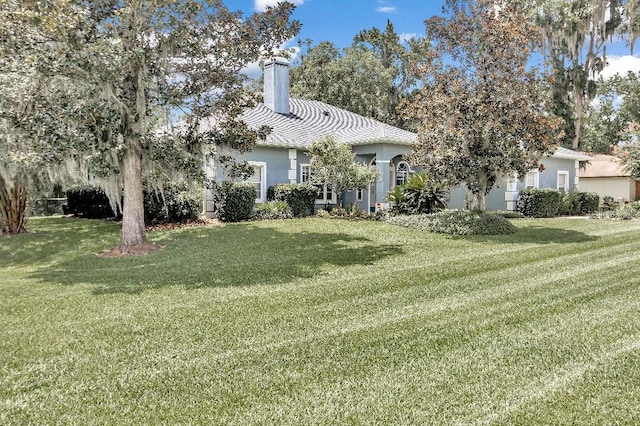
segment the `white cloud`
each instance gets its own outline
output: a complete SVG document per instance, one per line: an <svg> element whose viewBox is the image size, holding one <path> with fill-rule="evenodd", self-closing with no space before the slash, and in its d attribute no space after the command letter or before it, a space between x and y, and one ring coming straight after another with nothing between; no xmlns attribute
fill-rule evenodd
<svg viewBox="0 0 640 426"><path fill-rule="evenodd" d="M400 41L405 42L410 41L408 40L422 38L423 36L417 33L402 33L398 35Z"/></svg>
<svg viewBox="0 0 640 426"><path fill-rule="evenodd" d="M382 7L378 7L376 10L376 12L381 13L395 13L396 11L396 7L390 6L384 6Z"/></svg>
<svg viewBox="0 0 640 426"><path fill-rule="evenodd" d="M241 71L244 74L253 79L257 79L261 76L262 72L259 61L258 61L247 64ZM292 43L293 40L289 40L284 44L280 48L280 50L287 50L289 55L288 60L291 64L298 56L300 50L298 46L287 47L287 44Z"/></svg>
<svg viewBox="0 0 640 426"><path fill-rule="evenodd" d="M257 11L263 11L265 10L267 6L274 6L278 3L282 1L283 0L254 0L254 9ZM302 5L304 2L304 0L288 0L288 1L293 3L296 5Z"/></svg>
<svg viewBox="0 0 640 426"><path fill-rule="evenodd" d="M608 56L607 59L608 64L600 74L604 79L608 79L617 73L624 75L629 71L638 72L640 71L640 57L629 55L622 56Z"/></svg>

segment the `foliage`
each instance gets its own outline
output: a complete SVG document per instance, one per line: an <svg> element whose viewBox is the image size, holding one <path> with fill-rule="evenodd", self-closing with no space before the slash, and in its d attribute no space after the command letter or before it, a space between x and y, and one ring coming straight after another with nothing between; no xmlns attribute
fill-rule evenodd
<svg viewBox="0 0 640 426"><path fill-rule="evenodd" d="M392 209L395 214L415 214L432 213L446 208L446 200L448 195L446 183L436 182L425 173L421 172L409 176L404 184L396 186L388 195L389 202L393 203Z"/></svg>
<svg viewBox="0 0 640 426"><path fill-rule="evenodd" d="M597 193L589 192L580 192L580 214L587 215L592 213L598 210L600 199L599 195Z"/></svg>
<svg viewBox="0 0 640 426"><path fill-rule="evenodd" d="M354 38L352 46L341 51L330 42L322 42L312 47L311 39L301 43L298 64L291 69L291 91L294 96L322 101L362 115L374 118L391 125L402 125L397 114L396 107L399 101L416 83L416 78L410 71L412 64L424 59L427 43L422 39L413 39L403 42L395 31L392 23L388 21L384 31L374 27L359 32Z"/></svg>
<svg viewBox="0 0 640 426"><path fill-rule="evenodd" d="M464 183L473 195L471 208L484 210L486 194L502 179L514 172L523 175L530 169L539 167L539 158L554 151L561 136L559 129L562 120L550 117L548 110L551 99L545 87L549 79L540 67L531 62L529 41L537 32L518 7L510 2L447 0L445 9L447 17L435 16L426 21L427 40L433 45L428 63L416 69L422 76L423 86L410 101L401 103L403 115L414 122L418 129L418 138L410 158L413 164L420 165L438 180L446 181L453 186Z"/></svg>
<svg viewBox="0 0 640 426"><path fill-rule="evenodd" d="M557 215L560 207L560 202L562 196L560 192L554 189L546 188L527 188L521 190L518 195L517 206L517 210L526 216L540 218L549 217L553 217Z"/></svg>
<svg viewBox="0 0 640 426"><path fill-rule="evenodd" d="M507 219L502 216L488 212L469 210L444 210L436 213L406 216L402 215L392 216L386 221L389 223L435 233L458 235L501 235L514 233L516 229Z"/></svg>
<svg viewBox="0 0 640 426"><path fill-rule="evenodd" d="M592 212L591 217L597 219L609 219L630 220L636 218L640 218L640 203L636 202L626 203L616 204L612 208L608 209L601 209L601 210Z"/></svg>
<svg viewBox="0 0 640 426"><path fill-rule="evenodd" d="M254 219L259 220L282 219L289 219L294 217L292 210L288 203L284 201L269 201L265 203L260 203L256 205Z"/></svg>
<svg viewBox="0 0 640 426"><path fill-rule="evenodd" d="M573 216L581 214L581 193L574 190L562 192L561 194L558 212L559 215L566 215Z"/></svg>
<svg viewBox="0 0 640 426"><path fill-rule="evenodd" d="M66 191L67 205L64 210L65 214L70 214L77 217L97 219L114 218L116 215L112 209L108 198L102 188L91 185L72 187Z"/></svg>
<svg viewBox="0 0 640 426"><path fill-rule="evenodd" d="M35 134L40 132L43 140L50 145L56 145L59 132L41 132L41 127L78 130L78 146L92 157L92 166L103 165L93 171L122 181L124 196L121 252L126 252L146 241L144 221L143 173L158 170L196 174L195 178L203 179L202 156L211 154L216 145L226 145L244 152L251 149L257 138L265 136L265 129L253 130L238 118L245 108L255 105L256 97L248 93L244 86L247 78L239 71L263 53L270 54L285 41L297 33L300 27L298 21L290 22L293 4L284 2L243 19L241 13L230 11L220 0L209 0L101 2L87 1L24 2L8 0L0 3L0 72L19 73L25 65L42 77L52 76L66 78L69 87L80 88L66 103L39 103L40 118L50 118L45 123L34 120L34 125L24 127ZM180 126L172 126L171 114L182 114ZM199 123L207 118L206 131ZM159 125L165 125L163 134L157 131ZM81 113L75 114L78 105Z"/></svg>
<svg viewBox="0 0 640 426"><path fill-rule="evenodd" d="M210 184L213 197L214 211L217 218L224 222L236 222L249 220L253 212L257 195L257 190L254 184L225 181L220 183L214 182Z"/></svg>
<svg viewBox="0 0 640 426"><path fill-rule="evenodd" d="M314 210L315 201L318 197L318 187L307 183L301 184L277 184L269 187L267 191L267 199L273 201L285 201L290 207L294 217L304 217L312 214Z"/></svg>
<svg viewBox="0 0 640 426"><path fill-rule="evenodd" d="M370 215L366 211L360 210L356 203L347 208L335 207L324 209L320 209L316 212L316 216L324 218L337 218L360 219L369 219Z"/></svg>
<svg viewBox="0 0 640 426"><path fill-rule="evenodd" d="M343 143L339 143L333 135L327 135L313 142L309 149L309 154L311 158L312 175L310 180L312 184L327 185L338 197L339 206L342 200L342 193L349 190L366 188L370 184L375 183L379 176L379 172L375 167L356 163L350 146Z"/></svg>
<svg viewBox="0 0 640 426"><path fill-rule="evenodd" d="M202 209L201 201L194 188L190 188L185 183L175 182L163 186L162 188L145 188L144 197L145 223L148 224L183 223L193 221L197 219Z"/></svg>
<svg viewBox="0 0 640 426"><path fill-rule="evenodd" d="M599 204L599 198L598 194L572 190L567 192L563 192L561 195L558 213L560 215L588 215L598 210Z"/></svg>
<svg viewBox="0 0 640 426"><path fill-rule="evenodd" d="M593 77L606 66L606 46L616 34L628 36L632 52L640 26L640 3L634 0L613 0L609 1L595 0L571 2L548 0L521 2L526 5L532 21L542 30L543 40L542 47L554 68L555 79L554 89L572 108L571 113L564 115L565 119L569 119L574 126L573 139L570 146L576 149L582 146L581 134L583 117L586 111L588 103L595 97L597 84Z"/></svg>

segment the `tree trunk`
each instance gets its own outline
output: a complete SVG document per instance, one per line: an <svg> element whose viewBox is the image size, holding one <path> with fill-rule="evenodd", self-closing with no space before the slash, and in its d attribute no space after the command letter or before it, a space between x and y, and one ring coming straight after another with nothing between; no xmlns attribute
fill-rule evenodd
<svg viewBox="0 0 640 426"><path fill-rule="evenodd" d="M143 188L142 179L141 158L142 152L139 139L130 144L125 153L123 161L124 195L122 229L122 240L121 249L122 253L130 253L134 247L147 243L144 219Z"/></svg>
<svg viewBox="0 0 640 426"><path fill-rule="evenodd" d="M25 176L19 173L16 177L11 187L0 174L0 213L2 217L3 225L1 231L9 233L21 233L26 232L27 216L28 188L28 183Z"/></svg>
<svg viewBox="0 0 640 426"><path fill-rule="evenodd" d="M484 191L482 191L478 193L474 193L473 192L470 206L470 210L472 210L485 211L486 207L486 196Z"/></svg>
<svg viewBox="0 0 640 426"><path fill-rule="evenodd" d="M576 106L574 121L574 138L572 146L574 150L579 150L581 131L581 125L582 119L584 112L584 103L583 94L581 89L575 88L574 90L575 108Z"/></svg>

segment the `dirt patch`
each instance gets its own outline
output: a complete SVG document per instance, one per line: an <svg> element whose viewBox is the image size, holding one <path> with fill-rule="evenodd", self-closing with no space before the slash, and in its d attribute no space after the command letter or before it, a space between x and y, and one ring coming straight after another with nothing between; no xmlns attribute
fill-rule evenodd
<svg viewBox="0 0 640 426"><path fill-rule="evenodd" d="M202 218L204 219L199 219L185 223L171 223L156 225L150 225L146 227L146 231L161 231L179 229L193 228L212 225L223 225L218 219L206 219Z"/></svg>
<svg viewBox="0 0 640 426"><path fill-rule="evenodd" d="M121 247L117 247L108 251L102 252L97 254L98 257L105 257L110 258L114 257L137 256L142 256L162 250L166 246L155 243L143 243L145 244L138 245L131 247L125 252L123 252Z"/></svg>

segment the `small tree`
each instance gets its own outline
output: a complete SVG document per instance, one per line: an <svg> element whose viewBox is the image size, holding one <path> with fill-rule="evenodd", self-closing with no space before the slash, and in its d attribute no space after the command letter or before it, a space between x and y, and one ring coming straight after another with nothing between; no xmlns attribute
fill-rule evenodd
<svg viewBox="0 0 640 426"><path fill-rule="evenodd" d="M558 129L562 120L551 118L547 110L551 102L545 88L546 78L530 62L529 39L537 31L513 3L495 0L447 0L445 10L449 17L436 16L426 21L427 36L433 47L426 65L419 67L424 85L411 101L402 102L401 108L407 118L413 120L418 129L418 137L411 156L412 163L422 166L439 180L447 181L453 185L465 183L472 196L471 209L485 210L485 196L502 179L514 171L523 176L528 170L539 166L540 157L554 151L562 135Z"/></svg>
<svg viewBox="0 0 640 426"><path fill-rule="evenodd" d="M313 175L311 179L312 183L320 185L326 185L338 196L338 204L342 206L342 193L349 190L366 188L368 185L376 182L379 176L378 170L374 167L356 163L353 152L348 145L337 142L336 138L332 135L328 135L317 140L311 145L309 153L312 157L311 164Z"/></svg>

